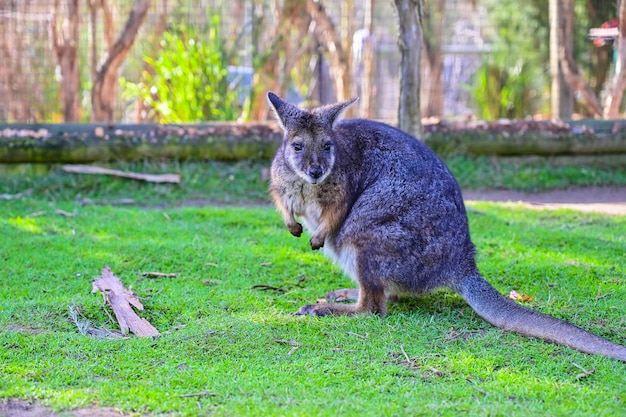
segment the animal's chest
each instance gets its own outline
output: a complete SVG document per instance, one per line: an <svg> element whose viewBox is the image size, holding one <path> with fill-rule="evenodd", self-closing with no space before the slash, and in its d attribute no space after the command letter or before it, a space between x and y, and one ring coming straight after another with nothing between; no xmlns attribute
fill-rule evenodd
<svg viewBox="0 0 626 417"><path fill-rule="evenodd" d="M301 219L302 223L310 232L313 232L319 225L321 221L322 205L319 196L319 192L315 187L308 184L300 184L292 189L290 192L285 193L283 197L285 204L292 212L296 216Z"/></svg>

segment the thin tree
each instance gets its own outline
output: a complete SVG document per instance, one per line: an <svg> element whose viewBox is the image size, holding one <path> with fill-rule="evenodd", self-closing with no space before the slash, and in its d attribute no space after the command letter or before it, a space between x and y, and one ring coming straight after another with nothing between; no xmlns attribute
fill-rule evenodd
<svg viewBox="0 0 626 417"><path fill-rule="evenodd" d="M109 122L113 120L113 104L118 83L118 70L132 47L137 35L138 31L144 20L149 8L151 0L136 0L126 23L113 45L108 51L106 58L103 63L99 66L93 81L92 98L92 120L98 122Z"/></svg>
<svg viewBox="0 0 626 417"><path fill-rule="evenodd" d="M374 14L375 0L365 0L364 27L368 34L363 43L362 55L363 63L363 78L360 101L360 109L361 117L370 118L374 116L374 108L373 103L375 102L374 97L375 92L373 88L374 86L374 70L375 66L374 51L375 36L374 33Z"/></svg>
<svg viewBox="0 0 626 417"><path fill-rule="evenodd" d="M313 26L313 33L318 42L323 45L327 52L330 59L330 72L335 84L335 93L338 101L342 101L347 100L350 96L350 87L351 81L349 63L348 57L342 45L341 39L335 25L320 0L307 0L306 6L311 20L315 23Z"/></svg>
<svg viewBox="0 0 626 417"><path fill-rule="evenodd" d="M420 89L420 67L423 38L421 19L423 7L423 0L393 0L398 11L400 33L399 34L399 46L401 54L401 65L400 94L398 116L398 124L400 129L419 138L421 134Z"/></svg>
<svg viewBox="0 0 626 417"><path fill-rule="evenodd" d="M553 74L552 92L553 98L553 114L557 117L566 118L571 116L571 111L567 112L559 107L559 83L557 78L560 72L565 82L572 90L576 91L591 114L597 118L612 118L618 116L624 90L626 86L626 9L623 3L618 6L619 35L616 40L618 56L616 62L615 74L613 78L603 108L595 91L591 87L578 67L573 57L572 47L574 6L574 0L550 0L551 44L551 56L558 58L558 67L551 65Z"/></svg>
<svg viewBox="0 0 626 417"><path fill-rule="evenodd" d="M570 55L573 45L571 36L568 38L564 28L572 26L566 25L566 20L572 17L563 13L563 6L561 0L550 0L549 8L550 30L550 59L551 81L551 112L554 117L561 119L571 118L573 111L574 96L573 91L569 86L565 79L563 68L561 66L561 55L565 56Z"/></svg>
<svg viewBox="0 0 626 417"><path fill-rule="evenodd" d="M317 45L321 46L327 57L335 88L336 97L340 101L350 97L351 74L348 55L342 43L339 31L320 0L307 0L304 9L302 0L285 0L281 7L274 3L275 22L272 28L266 30L267 34L263 36L262 29L266 26L264 12L261 7L256 6L257 11L252 30L255 73L253 80L251 106L246 119L253 120L264 120L270 115L265 96L267 89L284 95L291 80L291 72L303 58L310 57Z"/></svg>
<svg viewBox="0 0 626 417"><path fill-rule="evenodd" d="M618 36L616 40L617 54L617 58L615 64L615 71L606 100L603 114L604 118L616 118L619 114L619 109L622 101L624 90L626 87L626 1L622 0L619 5L618 10Z"/></svg>
<svg viewBox="0 0 626 417"><path fill-rule="evenodd" d="M59 15L61 7L60 0L55 0L51 23L51 38L54 51L56 55L62 79L61 84L61 91L63 107L63 118L65 122L78 122L80 118L79 92L80 82L78 55L79 31L79 0L67 0L66 4L67 8L67 16L61 23Z"/></svg>
<svg viewBox="0 0 626 417"><path fill-rule="evenodd" d="M444 98L443 93L442 78L444 63L442 49L445 28L444 21L446 5L446 0L437 0L439 1L429 3L424 9L423 22L423 28L426 35L424 38L424 53L422 62L426 65L421 69L424 71L421 75L424 82L421 83L422 87L421 105L423 117L442 116L443 112Z"/></svg>

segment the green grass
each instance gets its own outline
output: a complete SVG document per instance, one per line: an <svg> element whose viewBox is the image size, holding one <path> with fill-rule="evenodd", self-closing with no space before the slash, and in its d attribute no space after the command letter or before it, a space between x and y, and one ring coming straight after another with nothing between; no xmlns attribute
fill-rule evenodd
<svg viewBox="0 0 626 417"><path fill-rule="evenodd" d="M182 184L152 184L148 186L140 182L127 181L111 177L69 174L62 172L59 166L32 165L0 166L0 194L14 194L30 190L35 197L56 201L80 201L88 199L106 203L115 203L123 199L132 198L138 205L152 205L169 206L200 200L204 203L235 205L269 205L266 177L270 161L243 161L235 163L208 161L206 162L166 163L150 162L109 164L111 168L129 171L149 173L181 173ZM446 162L464 190L477 189L507 189L525 191L542 191L559 188L605 185L626 185L626 165L621 169L564 166L560 167L551 165L547 162L542 163L504 162L496 159L482 158L449 157Z"/></svg>
<svg viewBox="0 0 626 417"><path fill-rule="evenodd" d="M446 162L456 177L463 189L508 189L520 191L543 191L573 187L612 185L626 185L626 160L622 168L603 168L587 166L559 166L551 163L548 158L526 161L518 159L507 160L506 158L485 158L449 157Z"/></svg>
<svg viewBox="0 0 626 417"><path fill-rule="evenodd" d="M390 305L388 317L297 317L292 314L298 307L324 296L327 291L352 285L334 265L308 247L307 238L291 238L274 209L267 206L266 185L259 174L266 163L218 164L181 164L184 182L179 186L146 184L111 178L79 176L55 172L45 177L15 176L0 178L0 194L33 190L31 196L0 203L0 398L31 399L59 410L90 406L113 406L128 414L237 416L242 415L308 416L505 415L606 416L621 415L626 407L626 364L499 331L478 318L457 295L444 291ZM473 203L469 215L481 271L503 294L513 290L535 298L526 305L567 320L620 343L626 343L626 216L608 216L562 211L535 211L511 204ZM141 299L146 309L139 313L163 333L157 339L99 339L82 335L69 315L74 308L95 327L117 329L97 294L91 294L91 282L107 264ZM138 204L127 207L77 204L77 197L109 202L132 197ZM464 169L472 179L485 175L480 162L457 161L452 170ZM174 165L140 164L123 167L139 171L172 172ZM176 278L145 278L142 271L178 273ZM198 199L220 204L185 208L183 202ZM576 364L594 372L583 379ZM619 183L624 173L604 173ZM73 218L55 214L57 209L76 214ZM547 170L537 177L551 178ZM579 174L575 181L587 181Z"/></svg>

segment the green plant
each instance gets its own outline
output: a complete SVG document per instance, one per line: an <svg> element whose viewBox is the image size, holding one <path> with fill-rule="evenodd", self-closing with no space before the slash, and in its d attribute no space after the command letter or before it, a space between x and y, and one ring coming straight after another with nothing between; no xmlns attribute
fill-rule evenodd
<svg viewBox="0 0 626 417"><path fill-rule="evenodd" d="M240 112L236 101L237 95L229 83L227 67L229 56L220 33L220 17L216 15L209 19L208 27L200 31L191 25L181 24L164 33L160 45L157 57L145 57L145 63L150 67L142 72L142 78L139 83L123 82L125 98L138 98L149 111L149 116L157 122L166 123L200 122L214 120L235 120Z"/></svg>
<svg viewBox="0 0 626 417"><path fill-rule="evenodd" d="M535 0L521 4L512 0L486 0L485 8L489 10L488 14L490 25L485 31L484 38L490 45L493 51L490 57L485 57L467 90L473 97L474 110L479 118L489 120L501 118L522 118L540 111L545 104L544 93L549 87L547 76L548 36L546 19L547 3Z"/></svg>
<svg viewBox="0 0 626 417"><path fill-rule="evenodd" d="M532 67L525 63L513 66L496 62L486 62L481 65L474 77L474 84L467 89L473 96L477 116L481 119L490 120L501 118L522 118L535 112L539 106L539 95L534 84L535 79Z"/></svg>

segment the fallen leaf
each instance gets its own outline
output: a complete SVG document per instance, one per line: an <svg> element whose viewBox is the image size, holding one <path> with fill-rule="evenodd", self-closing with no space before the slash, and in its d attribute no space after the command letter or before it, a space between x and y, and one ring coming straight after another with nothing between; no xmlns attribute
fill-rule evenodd
<svg viewBox="0 0 626 417"><path fill-rule="evenodd" d="M509 295L509 298L513 300L520 301L530 301L534 300L534 297L528 296L523 295L514 290L512 290Z"/></svg>

